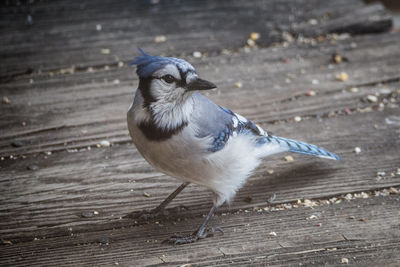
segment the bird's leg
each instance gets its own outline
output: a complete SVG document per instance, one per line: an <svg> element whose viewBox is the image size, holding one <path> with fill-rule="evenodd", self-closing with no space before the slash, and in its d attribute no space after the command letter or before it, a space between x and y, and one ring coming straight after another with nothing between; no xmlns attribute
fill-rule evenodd
<svg viewBox="0 0 400 267"><path fill-rule="evenodd" d="M208 223L211 218L216 210L217 207L214 205L211 209L203 222L197 231L187 236L174 236L164 241L167 242L175 244L173 245L180 244L185 244L194 242L198 240L199 239L207 238L208 237L213 236L216 231L223 233L222 229L219 227L214 228L210 229L206 229Z"/></svg>
<svg viewBox="0 0 400 267"><path fill-rule="evenodd" d="M166 206L189 184L189 182L184 182L163 201L155 208L149 211L146 210L138 212L134 212L127 215L125 217L142 220L146 221L144 220L152 219L161 214L162 214Z"/></svg>

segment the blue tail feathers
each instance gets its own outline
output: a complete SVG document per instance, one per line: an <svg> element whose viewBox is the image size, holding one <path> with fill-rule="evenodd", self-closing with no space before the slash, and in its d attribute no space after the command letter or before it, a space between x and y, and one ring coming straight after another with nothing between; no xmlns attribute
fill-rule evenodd
<svg viewBox="0 0 400 267"><path fill-rule="evenodd" d="M309 155L341 161L341 158L337 155L317 146L303 142L284 138L275 136L268 136L267 138L270 142L274 142L279 144L282 148L283 147L287 148L289 152L299 153Z"/></svg>

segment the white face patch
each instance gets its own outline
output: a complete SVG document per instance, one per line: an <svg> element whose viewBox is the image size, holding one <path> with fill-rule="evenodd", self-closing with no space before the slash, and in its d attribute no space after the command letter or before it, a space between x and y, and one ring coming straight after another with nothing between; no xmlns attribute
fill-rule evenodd
<svg viewBox="0 0 400 267"><path fill-rule="evenodd" d="M181 78L180 73L176 65L171 64L167 64L169 65L166 65L162 68L154 72L152 76L155 77L160 78L164 76L165 75L172 75L175 79L180 80Z"/></svg>
<svg viewBox="0 0 400 267"><path fill-rule="evenodd" d="M168 101L168 99L174 99L179 96L183 94L185 90L182 88L178 88L176 82L168 83L161 78L166 75L172 75L177 81L181 80L181 76L179 71L177 67L173 64L169 64L153 73L154 78L151 83L150 88L151 95L157 100Z"/></svg>
<svg viewBox="0 0 400 267"><path fill-rule="evenodd" d="M163 67L152 74L153 79L151 81L149 88L151 96L156 100L149 105L154 121L159 127L167 129L176 127L182 124L182 122L187 121L193 110L193 101L191 100L192 92L188 92L181 84L181 80L182 78L181 73L176 65L172 64L168 64ZM198 75L194 72L188 71L186 79L182 83L194 79ZM167 76L165 75L170 75L174 77L175 81L169 83L161 77Z"/></svg>
<svg viewBox="0 0 400 267"><path fill-rule="evenodd" d="M192 72L188 72L186 76L186 84L188 84L199 77L198 76L196 73Z"/></svg>

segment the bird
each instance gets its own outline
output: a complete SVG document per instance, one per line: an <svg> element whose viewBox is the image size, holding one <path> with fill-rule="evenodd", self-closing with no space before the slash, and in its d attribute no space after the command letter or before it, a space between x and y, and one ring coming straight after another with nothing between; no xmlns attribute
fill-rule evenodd
<svg viewBox="0 0 400 267"><path fill-rule="evenodd" d="M193 233L186 235L176 235L166 240L174 244L185 244L195 242L201 239L212 236L218 231L223 232L221 228L207 228L208 223L217 209L224 203L230 204L236 193L261 163L264 158L278 153L289 152L297 153L341 161L340 157L318 146L274 135L264 130L260 126L248 119L224 107L219 106L199 92L216 88L215 84L199 77L194 67L183 59L171 57L152 56L138 47L140 55L135 58L131 64L136 67L139 83L132 103L127 114L127 124L132 141L144 159L161 172L181 181L181 185L173 192L157 207L145 213L150 217L160 213L187 185L192 184L203 186L211 190L213 205L202 223Z"/></svg>

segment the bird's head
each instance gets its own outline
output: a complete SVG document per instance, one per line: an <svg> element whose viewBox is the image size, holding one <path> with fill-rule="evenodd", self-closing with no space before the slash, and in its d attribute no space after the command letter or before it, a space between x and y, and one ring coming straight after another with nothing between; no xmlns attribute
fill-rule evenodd
<svg viewBox="0 0 400 267"><path fill-rule="evenodd" d="M208 81L199 78L193 66L186 61L182 59L167 57L152 56L145 52L140 47L138 49L142 55L135 58L131 65L136 65L139 78L139 88L145 101L145 105L154 102L160 101L165 102L173 102L183 100L185 95L191 94L190 92L198 90L206 90L216 88L216 85Z"/></svg>

